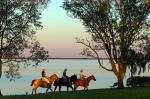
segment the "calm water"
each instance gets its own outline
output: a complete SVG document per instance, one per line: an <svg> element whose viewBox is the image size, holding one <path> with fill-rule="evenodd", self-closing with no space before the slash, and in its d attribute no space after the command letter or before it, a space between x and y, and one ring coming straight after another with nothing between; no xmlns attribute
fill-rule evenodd
<svg viewBox="0 0 150 99"><path fill-rule="evenodd" d="M65 67L66 68L68 69L67 74L69 76L70 76L74 74L80 75L79 74L80 69L83 69L86 76L92 75L93 73L97 80L94 82L95 81L91 81L89 88L90 89L104 88L108 88L114 83L112 82L116 82L116 79L113 73L109 72L106 71L101 68L99 68L99 66L96 60L51 60L48 62L44 62L39 66L37 68L30 66L26 68L21 68L22 79L18 79L14 82L9 82L9 80L3 75L1 79L0 80L0 88L3 94L6 95L21 94L25 94L26 92L30 94L31 94L31 90L32 88L30 85L32 80L35 79L41 78L41 71L43 68L46 69L47 75L48 76L54 73L56 73L60 78L62 75L62 73ZM110 65L108 61L106 60L104 60L102 61L103 65L104 65L109 67ZM38 89L38 93L44 93L46 90L47 89L39 88ZM147 72L142 75L145 75L150 76L150 73ZM63 86L62 90L66 90L65 86L64 88ZM129 73L127 73L126 78L128 77ZM52 89L54 88L53 86ZM78 88L81 89L83 88ZM5 69L4 67L3 69Z"/></svg>

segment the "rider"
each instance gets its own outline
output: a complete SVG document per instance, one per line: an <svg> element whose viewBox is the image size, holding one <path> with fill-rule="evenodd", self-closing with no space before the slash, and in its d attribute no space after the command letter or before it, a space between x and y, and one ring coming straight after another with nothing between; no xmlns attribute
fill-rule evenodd
<svg viewBox="0 0 150 99"><path fill-rule="evenodd" d="M68 78L67 74L66 76L67 69L65 68L63 72L63 77L62 77L64 82L67 82Z"/></svg>
<svg viewBox="0 0 150 99"><path fill-rule="evenodd" d="M41 76L42 74L42 81L43 81L49 84L50 82L46 76L46 72L45 69L42 69Z"/></svg>
<svg viewBox="0 0 150 99"><path fill-rule="evenodd" d="M81 69L79 74L80 78L80 80L85 80L85 76L86 77L83 73L83 70Z"/></svg>

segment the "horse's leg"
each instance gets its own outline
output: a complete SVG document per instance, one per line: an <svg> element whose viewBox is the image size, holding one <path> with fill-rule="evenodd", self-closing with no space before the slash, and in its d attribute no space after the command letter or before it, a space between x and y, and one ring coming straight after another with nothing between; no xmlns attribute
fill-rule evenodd
<svg viewBox="0 0 150 99"><path fill-rule="evenodd" d="M36 94L36 89L34 87L32 90L32 95L35 94Z"/></svg>
<svg viewBox="0 0 150 99"><path fill-rule="evenodd" d="M51 92L53 92L52 88L50 87Z"/></svg>
<svg viewBox="0 0 150 99"><path fill-rule="evenodd" d="M50 89L52 93L53 91L50 86L48 89L47 87L47 91Z"/></svg>
<svg viewBox="0 0 150 99"><path fill-rule="evenodd" d="M33 90L35 89L32 89L32 96L33 94Z"/></svg>
<svg viewBox="0 0 150 99"><path fill-rule="evenodd" d="M78 86L74 86L74 91L77 91L75 90L79 87Z"/></svg>
<svg viewBox="0 0 150 99"><path fill-rule="evenodd" d="M76 87L74 85L74 91L76 91Z"/></svg>
<svg viewBox="0 0 150 99"><path fill-rule="evenodd" d="M88 92L88 88L87 86L87 90Z"/></svg>
<svg viewBox="0 0 150 99"><path fill-rule="evenodd" d="M59 85L59 93L61 93L61 85Z"/></svg>
<svg viewBox="0 0 150 99"><path fill-rule="evenodd" d="M48 92L49 88L47 88L46 93Z"/></svg>
<svg viewBox="0 0 150 99"><path fill-rule="evenodd" d="M69 86L67 86L67 94L69 90Z"/></svg>
<svg viewBox="0 0 150 99"><path fill-rule="evenodd" d="M86 92L88 91L88 87L86 85L84 88L85 93Z"/></svg>
<svg viewBox="0 0 150 99"><path fill-rule="evenodd" d="M54 95L57 88L57 84L54 89Z"/></svg>
<svg viewBox="0 0 150 99"><path fill-rule="evenodd" d="M72 90L72 94L74 90L71 84L70 87Z"/></svg>
<svg viewBox="0 0 150 99"><path fill-rule="evenodd" d="M35 88L35 95L37 91L36 90Z"/></svg>
<svg viewBox="0 0 150 99"><path fill-rule="evenodd" d="M84 86L84 92L86 88Z"/></svg>

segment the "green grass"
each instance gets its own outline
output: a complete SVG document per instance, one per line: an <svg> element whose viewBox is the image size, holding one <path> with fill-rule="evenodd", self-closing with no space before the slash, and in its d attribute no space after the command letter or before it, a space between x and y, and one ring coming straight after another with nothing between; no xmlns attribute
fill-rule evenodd
<svg viewBox="0 0 150 99"><path fill-rule="evenodd" d="M68 94L65 92L53 94L53 93L44 94L32 95L21 95L5 96L0 96L0 99L150 99L150 87L136 87L134 88L115 89L100 89L90 90L87 92L81 91L77 91L77 93L73 92L75 93L70 93Z"/></svg>

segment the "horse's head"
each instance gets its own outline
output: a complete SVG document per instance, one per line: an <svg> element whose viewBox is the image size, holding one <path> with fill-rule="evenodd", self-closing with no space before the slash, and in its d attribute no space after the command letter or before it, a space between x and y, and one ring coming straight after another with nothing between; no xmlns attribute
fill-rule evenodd
<svg viewBox="0 0 150 99"><path fill-rule="evenodd" d="M77 74L76 76L75 74L71 76L70 79L72 81L76 81L77 79Z"/></svg>
<svg viewBox="0 0 150 99"><path fill-rule="evenodd" d="M96 81L96 79L94 75L91 75L90 78L95 81Z"/></svg>
<svg viewBox="0 0 150 99"><path fill-rule="evenodd" d="M59 79L57 75L55 74L54 74L50 76L50 80L55 81L53 80L58 80Z"/></svg>

